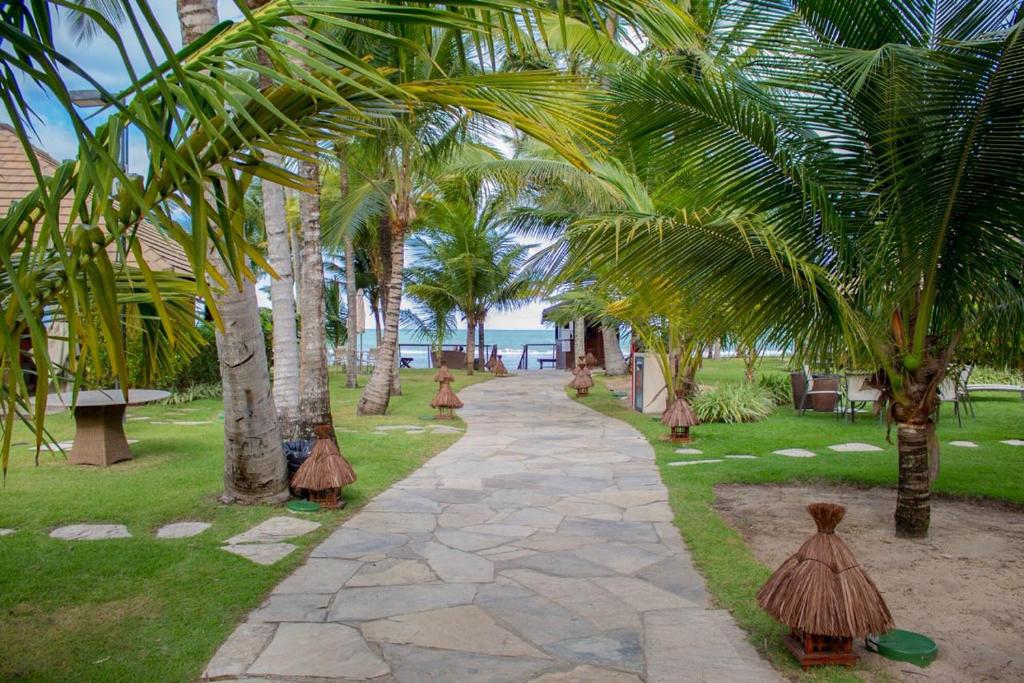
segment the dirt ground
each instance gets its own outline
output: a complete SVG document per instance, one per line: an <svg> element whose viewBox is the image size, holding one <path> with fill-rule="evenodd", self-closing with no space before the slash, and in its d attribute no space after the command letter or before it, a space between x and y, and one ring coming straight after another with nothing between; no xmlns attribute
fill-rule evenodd
<svg viewBox="0 0 1024 683"><path fill-rule="evenodd" d="M861 662L871 671L889 674L905 681L979 682L984 681L1024 681L1024 513L993 505L933 499L930 537L917 542L893 537L892 525L896 491L885 489L860 489L826 486L764 486L730 485L717 487L716 509L743 537L755 556L768 567L777 568L815 529L804 507L815 501L837 502L847 507L847 514L837 530L880 589L898 627L930 635L939 645L938 659L925 669L864 652L860 642Z"/></svg>

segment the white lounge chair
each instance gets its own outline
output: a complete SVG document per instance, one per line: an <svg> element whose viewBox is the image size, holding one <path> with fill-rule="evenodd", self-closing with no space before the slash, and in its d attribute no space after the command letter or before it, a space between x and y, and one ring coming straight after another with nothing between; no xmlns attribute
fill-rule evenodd
<svg viewBox="0 0 1024 683"><path fill-rule="evenodd" d="M847 373L844 378L845 400L844 412L849 409L851 422L855 421L855 416L858 408L874 403L881 397L881 393L878 389L865 385L873 373Z"/></svg>

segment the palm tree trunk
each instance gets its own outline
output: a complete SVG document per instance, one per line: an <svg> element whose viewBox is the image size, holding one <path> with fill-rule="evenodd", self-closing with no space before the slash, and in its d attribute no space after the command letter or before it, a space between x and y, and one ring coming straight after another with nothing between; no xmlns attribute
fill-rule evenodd
<svg viewBox="0 0 1024 683"><path fill-rule="evenodd" d="M327 359L325 306L324 291L325 287L320 222L319 169L315 163L300 162L300 173L314 182L315 191L300 195L302 278L299 282L301 319L299 401L299 433L302 438L313 438L316 426L333 424L330 404L329 373Z"/></svg>
<svg viewBox="0 0 1024 683"><path fill-rule="evenodd" d="M602 333L606 375L613 376L622 375L626 373L626 366L620 346L618 337L619 327L618 325L607 324L602 326Z"/></svg>
<svg viewBox="0 0 1024 683"><path fill-rule="evenodd" d="M477 324L477 342L480 360L482 369L486 369L488 360L485 339L484 319L480 319Z"/></svg>
<svg viewBox="0 0 1024 683"><path fill-rule="evenodd" d="M371 377L363 391L357 406L357 415L383 415L386 411L389 403L393 369L399 330L399 317L397 313L400 309L402 290L402 282L404 259L404 229L391 229L390 278L386 306L387 310L397 312L393 314L386 314L384 318L384 329L378 349L376 363Z"/></svg>
<svg viewBox="0 0 1024 683"><path fill-rule="evenodd" d="M391 387L391 396L401 396L403 392L400 375L400 369L401 347L400 343L396 341L395 352L395 356L392 368Z"/></svg>
<svg viewBox="0 0 1024 683"><path fill-rule="evenodd" d="M346 388L358 388L357 359L358 325L358 298L353 235L346 229L343 239L344 249L346 284L347 314L346 326L348 333L348 340L346 346ZM336 149L339 162L340 189L342 197L347 197L349 192L349 179L347 157L347 149L340 143Z"/></svg>
<svg viewBox="0 0 1024 683"><path fill-rule="evenodd" d="M223 293L214 293L214 299L224 327L217 330L216 339L223 390L224 420L224 502L279 504L288 498L287 475L268 370L266 348L260 322L255 286L246 280L237 288L232 278L226 276L229 286ZM184 43L188 44L212 28L218 20L216 0L178 0L179 21ZM216 268L219 260L214 252L211 257Z"/></svg>
<svg viewBox="0 0 1024 683"><path fill-rule="evenodd" d="M586 329L586 322L585 318L578 318L574 324L574 352L573 367L579 358L585 357L586 353L585 347Z"/></svg>
<svg viewBox="0 0 1024 683"><path fill-rule="evenodd" d="M301 236L301 216L300 218L300 228L293 230L289 229L289 238L291 243L292 265L293 278L296 283L302 283L302 274L303 268ZM302 293L300 285L294 293L297 309L301 309L301 303Z"/></svg>
<svg viewBox="0 0 1024 683"><path fill-rule="evenodd" d="M279 277L272 281L270 286L273 326L273 393L282 436L289 439L296 438L298 429L299 389L299 353L290 242L285 212L284 188L268 181L262 183L263 204L267 236L268 261ZM269 152L266 159L271 163L280 164L281 158Z"/></svg>
<svg viewBox="0 0 1024 683"><path fill-rule="evenodd" d="M225 328L217 331L216 338L223 393L224 419L224 490L220 500L227 503L260 504L278 504L288 499L287 475L275 405L270 386L265 343L260 323L256 293L254 284L246 280L239 289L232 284L227 291L214 297Z"/></svg>
<svg viewBox="0 0 1024 683"><path fill-rule="evenodd" d="M475 340L475 322L471 319L467 317L467 337L465 354L466 356L466 375L474 375L474 360L476 355Z"/></svg>
<svg viewBox="0 0 1024 683"><path fill-rule="evenodd" d="M897 445L899 466L898 495L895 517L896 536L914 538L927 537L930 521L930 489L928 427L927 423L905 423L897 423Z"/></svg>

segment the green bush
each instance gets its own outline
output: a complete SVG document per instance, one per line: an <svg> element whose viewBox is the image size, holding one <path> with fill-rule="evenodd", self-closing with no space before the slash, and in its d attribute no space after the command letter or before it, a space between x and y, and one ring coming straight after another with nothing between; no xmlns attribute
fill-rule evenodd
<svg viewBox="0 0 1024 683"><path fill-rule="evenodd" d="M702 422L709 423L719 422L726 423L754 422L767 418L773 411L772 397L761 386L745 383L739 384L724 384L701 391L690 402L693 409Z"/></svg>
<svg viewBox="0 0 1024 683"><path fill-rule="evenodd" d="M761 373L757 380L757 386L764 390L774 404L778 406L789 404L792 399L792 389L790 379L787 375L776 373Z"/></svg>
<svg viewBox="0 0 1024 683"><path fill-rule="evenodd" d="M222 398L222 385L218 382L216 383L193 384L183 388L172 388L170 397L161 402L165 404L174 405L188 403L195 400L217 398Z"/></svg>
<svg viewBox="0 0 1024 683"><path fill-rule="evenodd" d="M969 381L973 384L1005 384L1019 386L1024 386L1024 373L1019 370L1011 368L998 368L982 366L978 366L973 369Z"/></svg>

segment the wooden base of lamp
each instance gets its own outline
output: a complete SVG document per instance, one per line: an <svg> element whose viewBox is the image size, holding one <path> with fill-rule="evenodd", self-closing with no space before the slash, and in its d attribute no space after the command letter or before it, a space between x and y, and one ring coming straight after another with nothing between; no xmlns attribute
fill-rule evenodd
<svg viewBox="0 0 1024 683"><path fill-rule="evenodd" d="M674 427L670 435L670 438L673 443L691 443L693 440L689 432L689 427Z"/></svg>
<svg viewBox="0 0 1024 683"><path fill-rule="evenodd" d="M577 393L576 395L577 397L588 396L589 394L589 388L585 388L581 389L577 389Z"/></svg>
<svg viewBox="0 0 1024 683"><path fill-rule="evenodd" d="M454 420L455 417L453 408L447 408L443 407L438 409L438 413L435 417L435 419L440 420Z"/></svg>
<svg viewBox="0 0 1024 683"><path fill-rule="evenodd" d="M813 666L828 666L841 665L850 667L860 659L852 652L853 638L834 637L810 634L793 631L786 637L784 642L787 648L805 670Z"/></svg>
<svg viewBox="0 0 1024 683"><path fill-rule="evenodd" d="M308 500L319 504L322 509L334 509L343 508L347 502L341 497L339 489L330 489L321 491L308 491Z"/></svg>

